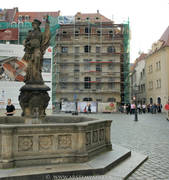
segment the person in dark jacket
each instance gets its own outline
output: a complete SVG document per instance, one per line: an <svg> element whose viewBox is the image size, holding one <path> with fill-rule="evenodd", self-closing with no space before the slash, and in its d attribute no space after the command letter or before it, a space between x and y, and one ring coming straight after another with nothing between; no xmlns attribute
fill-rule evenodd
<svg viewBox="0 0 169 180"><path fill-rule="evenodd" d="M13 116L15 113L15 106L11 103L11 99L8 99L8 103L6 107L6 113L4 113L8 116Z"/></svg>

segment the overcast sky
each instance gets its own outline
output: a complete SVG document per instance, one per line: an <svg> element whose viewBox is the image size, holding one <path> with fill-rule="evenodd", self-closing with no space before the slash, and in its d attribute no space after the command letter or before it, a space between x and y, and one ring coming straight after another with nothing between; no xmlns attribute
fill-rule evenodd
<svg viewBox="0 0 169 180"><path fill-rule="evenodd" d="M130 61L133 62L138 56L138 51L147 52L151 47L152 43L158 40L169 25L169 0L96 0L62 0L43 0L45 1L39 0L1 0L0 5L2 9L7 8L19 7L19 11L56 11L60 10L62 15L74 15L78 12L87 13L96 13L98 9L101 14L105 16L110 19L112 19L117 23L121 23L129 18L130 24L131 33L130 50Z"/></svg>

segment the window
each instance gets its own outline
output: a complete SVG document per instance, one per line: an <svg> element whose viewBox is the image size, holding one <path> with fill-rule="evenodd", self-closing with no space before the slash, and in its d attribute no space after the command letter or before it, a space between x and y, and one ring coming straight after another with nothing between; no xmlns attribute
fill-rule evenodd
<svg viewBox="0 0 169 180"><path fill-rule="evenodd" d="M157 63L156 61L156 70L160 70L161 68L161 64L159 60Z"/></svg>
<svg viewBox="0 0 169 180"><path fill-rule="evenodd" d="M89 63L85 64L84 65L84 70L89 71L90 71L90 67L91 67Z"/></svg>
<svg viewBox="0 0 169 180"><path fill-rule="evenodd" d="M153 89L153 81L149 81L149 89Z"/></svg>
<svg viewBox="0 0 169 180"><path fill-rule="evenodd" d="M111 31L113 30L109 31L109 35L113 35L113 31Z"/></svg>
<svg viewBox="0 0 169 180"><path fill-rule="evenodd" d="M79 90L79 84L78 83L74 83L74 90Z"/></svg>
<svg viewBox="0 0 169 180"><path fill-rule="evenodd" d="M101 77L96 77L96 81L98 82L101 82Z"/></svg>
<svg viewBox="0 0 169 180"><path fill-rule="evenodd" d="M79 31L75 31L75 36L79 36Z"/></svg>
<svg viewBox="0 0 169 180"><path fill-rule="evenodd" d="M161 88L161 79L157 79L159 80L156 80L156 88Z"/></svg>
<svg viewBox="0 0 169 180"><path fill-rule="evenodd" d="M116 99L112 97L113 98L108 98L107 102L116 102Z"/></svg>
<svg viewBox="0 0 169 180"><path fill-rule="evenodd" d="M96 89L100 90L102 88L101 81L101 77L96 77Z"/></svg>
<svg viewBox="0 0 169 180"><path fill-rule="evenodd" d="M62 53L68 53L68 47L62 47L61 50Z"/></svg>
<svg viewBox="0 0 169 180"><path fill-rule="evenodd" d="M23 17L22 19L22 15L19 15L18 20L21 21L22 21Z"/></svg>
<svg viewBox="0 0 169 180"><path fill-rule="evenodd" d="M92 61L92 59L83 59L84 62L87 63Z"/></svg>
<svg viewBox="0 0 169 180"><path fill-rule="evenodd" d="M90 34L91 32L91 28L89 27L85 27L85 32L86 34Z"/></svg>
<svg viewBox="0 0 169 180"><path fill-rule="evenodd" d="M76 47L74 48L75 54L79 54L79 49L81 48L78 47Z"/></svg>
<svg viewBox="0 0 169 180"><path fill-rule="evenodd" d="M102 65L100 64L96 64L96 71L101 72L102 72Z"/></svg>
<svg viewBox="0 0 169 180"><path fill-rule="evenodd" d="M108 64L108 69L111 70L113 69L113 64L111 63Z"/></svg>
<svg viewBox="0 0 169 180"><path fill-rule="evenodd" d="M91 89L91 84L90 80L91 82L91 77L85 77L84 80L84 88L87 89Z"/></svg>
<svg viewBox="0 0 169 180"><path fill-rule="evenodd" d="M96 47L96 53L100 53L101 47Z"/></svg>
<svg viewBox="0 0 169 180"><path fill-rule="evenodd" d="M67 65L65 64L61 64L60 66L61 70L65 70L67 67Z"/></svg>
<svg viewBox="0 0 169 180"><path fill-rule="evenodd" d="M102 87L100 82L97 82L96 84L96 88L97 90L101 90Z"/></svg>
<svg viewBox="0 0 169 180"><path fill-rule="evenodd" d="M108 54L109 53L111 53L115 52L115 47L111 46L110 45L107 49Z"/></svg>
<svg viewBox="0 0 169 180"><path fill-rule="evenodd" d="M29 15L26 15L25 18L26 21L29 21L30 18Z"/></svg>
<svg viewBox="0 0 169 180"><path fill-rule="evenodd" d="M97 36L100 36L101 35L101 31L99 30L97 30Z"/></svg>
<svg viewBox="0 0 169 180"><path fill-rule="evenodd" d="M64 36L68 33L65 31L62 32L63 36Z"/></svg>
<svg viewBox="0 0 169 180"><path fill-rule="evenodd" d="M89 45L85 46L84 47L84 52L86 53L91 52L91 46L87 46Z"/></svg>
<svg viewBox="0 0 169 180"><path fill-rule="evenodd" d="M87 97L82 100L84 101L92 101L92 98L88 97Z"/></svg>
<svg viewBox="0 0 169 180"><path fill-rule="evenodd" d="M66 89L67 85L65 82L61 82L60 85L61 90L62 89Z"/></svg>
<svg viewBox="0 0 169 180"><path fill-rule="evenodd" d="M153 72L153 66L151 64L148 68L148 72L150 73Z"/></svg>
<svg viewBox="0 0 169 180"><path fill-rule="evenodd" d="M79 72L79 64L75 64L74 67L74 72Z"/></svg>
<svg viewBox="0 0 169 180"><path fill-rule="evenodd" d="M115 86L116 85L112 82L110 83L108 83L108 87L109 89L113 89Z"/></svg>
<svg viewBox="0 0 169 180"><path fill-rule="evenodd" d="M82 18L78 17L77 16L77 20L80 20Z"/></svg>
<svg viewBox="0 0 169 180"><path fill-rule="evenodd" d="M86 20L89 20L91 18L87 17Z"/></svg>
<svg viewBox="0 0 169 180"><path fill-rule="evenodd" d="M99 17L96 17L96 20L99 20Z"/></svg>

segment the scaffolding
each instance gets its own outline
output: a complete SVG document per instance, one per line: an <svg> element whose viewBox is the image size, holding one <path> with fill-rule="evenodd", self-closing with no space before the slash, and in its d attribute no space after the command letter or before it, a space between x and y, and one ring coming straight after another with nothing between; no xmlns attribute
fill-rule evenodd
<svg viewBox="0 0 169 180"><path fill-rule="evenodd" d="M128 50L129 37L126 29L130 27L125 24L119 24L107 23L107 25L101 22L97 23L85 22L76 22L75 20L74 24L65 25L63 24L59 30L56 40L57 42L56 46L57 52L55 56L55 67L53 87L53 91L52 95L54 102L60 100L57 97L57 93L63 94L63 99L65 93L71 94L78 94L84 92L88 95L89 99L93 93L97 94L99 93L108 92L116 93L120 94L121 102L129 102L129 79L127 79L129 74L129 48ZM60 83L71 84L81 85L85 83L83 79L79 79L86 76L85 75L97 78L98 79L89 79L86 83L91 84L105 84L105 83L109 84L111 83L120 84L120 88L108 90L108 89L103 90L95 88L91 89L85 89L81 90L80 88L75 89L59 90ZM105 64L114 66L117 65L119 66L119 71L105 72L95 70L81 71L78 68L85 65L87 66L93 65L97 65L104 66ZM75 50L75 46L85 46L83 41L77 40L77 36L85 38L86 45L88 46L96 45L100 46L101 51L100 53L88 51L87 53L81 52L83 51L77 53ZM107 43L113 46L118 44L120 48L120 52L103 52L102 47ZM65 53L61 51L62 46L74 47L72 52ZM72 68L72 72L66 73L63 69L62 71L60 66L69 65L69 69L70 68L74 66L74 70ZM104 77L109 78L114 77L114 79L105 82L99 79L99 77L104 78ZM85 34L84 28L85 26L92 31ZM67 76L66 81L65 79L61 80L61 76ZM81 60L85 58L88 59L88 63ZM96 29L100 29L100 33L99 36L97 31L96 33ZM91 38L95 38L97 42L93 42ZM67 57L71 57L68 61L64 61ZM120 61L115 61L117 55L119 60ZM116 29L120 29L117 34ZM80 57L81 61L77 61ZM93 61L89 61L90 58ZM81 31L83 27L83 32ZM76 65L77 69L75 69ZM58 87L58 89L55 88Z"/></svg>

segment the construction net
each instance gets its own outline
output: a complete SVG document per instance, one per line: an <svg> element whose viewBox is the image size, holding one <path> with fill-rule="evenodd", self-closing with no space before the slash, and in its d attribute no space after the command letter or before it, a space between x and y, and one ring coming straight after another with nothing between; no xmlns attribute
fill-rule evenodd
<svg viewBox="0 0 169 180"><path fill-rule="evenodd" d="M124 56L124 62L123 66L124 70L124 102L125 104L130 102L130 76L129 78L130 68L129 70L130 66L130 48L129 44L130 38L129 20L127 22L123 24L124 33L123 36L124 37L123 40Z"/></svg>

